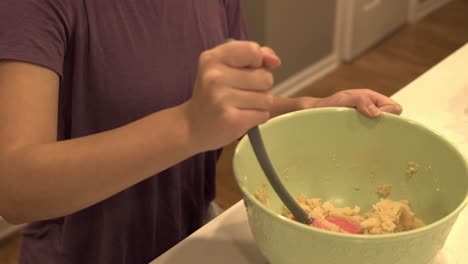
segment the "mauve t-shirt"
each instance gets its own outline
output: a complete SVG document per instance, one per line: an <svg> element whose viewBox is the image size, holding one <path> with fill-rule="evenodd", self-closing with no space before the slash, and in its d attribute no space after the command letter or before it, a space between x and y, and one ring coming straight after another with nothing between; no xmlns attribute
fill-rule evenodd
<svg viewBox="0 0 468 264"><path fill-rule="evenodd" d="M58 140L72 139L116 128L157 111L180 104L191 97L199 55L203 51L222 43L227 37L245 39L246 35L239 0L0 0L0 59L13 59L45 66L60 75ZM214 151L196 155L91 207L61 218L31 223L24 229L19 263L81 263L148 263L196 230L202 225L207 206L215 197L215 164L219 153Z"/></svg>

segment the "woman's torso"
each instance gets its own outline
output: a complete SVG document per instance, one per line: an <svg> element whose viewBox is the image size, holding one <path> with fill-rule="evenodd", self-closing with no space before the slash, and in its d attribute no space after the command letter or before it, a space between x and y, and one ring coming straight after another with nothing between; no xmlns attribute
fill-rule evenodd
<svg viewBox="0 0 468 264"><path fill-rule="evenodd" d="M225 1L219 0L194 1L174 0L48 0L48 5L57 8L58 17L64 24L67 40L60 91L58 132L59 140L81 137L119 127L159 110L180 104L190 98L195 77L198 57L201 52L223 42L229 35L229 26ZM32 223L24 231L20 263L147 263L198 228L202 224L205 208L215 195L215 164L218 152L207 152L190 158L165 171L113 196L95 205L63 218Z"/></svg>

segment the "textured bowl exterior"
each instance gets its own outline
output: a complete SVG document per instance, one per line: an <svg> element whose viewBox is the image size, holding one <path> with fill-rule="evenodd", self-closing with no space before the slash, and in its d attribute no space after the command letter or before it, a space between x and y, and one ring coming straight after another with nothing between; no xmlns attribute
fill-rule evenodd
<svg viewBox="0 0 468 264"><path fill-rule="evenodd" d="M260 250L270 264L301 264L305 263L350 264L428 264L434 258L444 245L451 228L456 219L457 215L437 226L416 234L396 237L385 237L373 239L354 237L338 237L325 233L307 231L292 225L285 224L285 220L269 215L266 210L256 205L249 198L245 199L250 228Z"/></svg>
<svg viewBox="0 0 468 264"><path fill-rule="evenodd" d="M282 205L267 182L254 155L247 137L241 140L234 156L234 174L244 196L250 228L261 252L271 264L292 264L315 263L342 264L429 264L443 247L451 229L461 211L468 203L468 170L465 158L443 137L419 124L404 118L386 114L377 120L366 119L354 110L339 108L300 111L277 118L260 127L271 159L287 187L293 195L306 194L311 197L323 197L345 206L360 205L367 209L377 201L374 190L378 184L391 183L394 187L394 199L408 198L417 215L427 222L427 226L416 230L395 234L373 236L338 234L309 227L282 217L278 213ZM407 179L405 162L413 157L421 164L421 172L412 179ZM266 189L271 203L267 206L255 199L255 190ZM375 183L366 177L368 166L376 176ZM361 191L354 190L357 183Z"/></svg>

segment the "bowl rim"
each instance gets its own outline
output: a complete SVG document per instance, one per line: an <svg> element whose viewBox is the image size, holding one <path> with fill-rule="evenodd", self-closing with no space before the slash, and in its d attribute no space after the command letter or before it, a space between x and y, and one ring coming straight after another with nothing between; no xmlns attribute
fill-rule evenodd
<svg viewBox="0 0 468 264"><path fill-rule="evenodd" d="M468 189L465 198L454 210L442 218L437 220L432 223L413 230L397 233L374 235L365 234L359 235L341 233L315 228L289 219L276 212L259 201L248 191L240 183L241 179L237 164L237 155L243 145L247 144L247 136L245 135L239 142L235 149L233 159L233 170L236 181L244 196L242 200L245 200L245 195L252 202L268 214L294 228L302 230L309 230L324 235L334 236L335 238L348 239L365 239L369 240L380 239L393 239L414 236L420 233L424 233L442 225L452 219L456 219L461 212L468 204ZM403 121L419 127L423 129L437 137L448 145L460 159L464 161L468 178L468 160L452 142L447 139L444 135L425 125L408 117L391 114L382 112L381 116L388 118ZM322 108L315 108L296 111L281 115L273 118L264 124L260 125L260 128L264 127L268 127L285 119L289 118L293 115L298 116L310 114L312 112L318 113L323 112L333 113L340 112L357 113L357 109L344 107L324 107Z"/></svg>

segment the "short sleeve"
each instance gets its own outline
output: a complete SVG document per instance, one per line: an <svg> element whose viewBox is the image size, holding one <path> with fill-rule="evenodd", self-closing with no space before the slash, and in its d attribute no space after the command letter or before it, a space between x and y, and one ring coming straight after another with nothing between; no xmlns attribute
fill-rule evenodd
<svg viewBox="0 0 468 264"><path fill-rule="evenodd" d="M0 59L6 59L17 60L40 65L50 69L62 76L64 58L68 39L69 25L71 24L70 11L65 0L0 0Z"/></svg>
<svg viewBox="0 0 468 264"><path fill-rule="evenodd" d="M225 0L225 4L228 23L229 37L239 40L245 40L249 39L246 21L241 0Z"/></svg>

